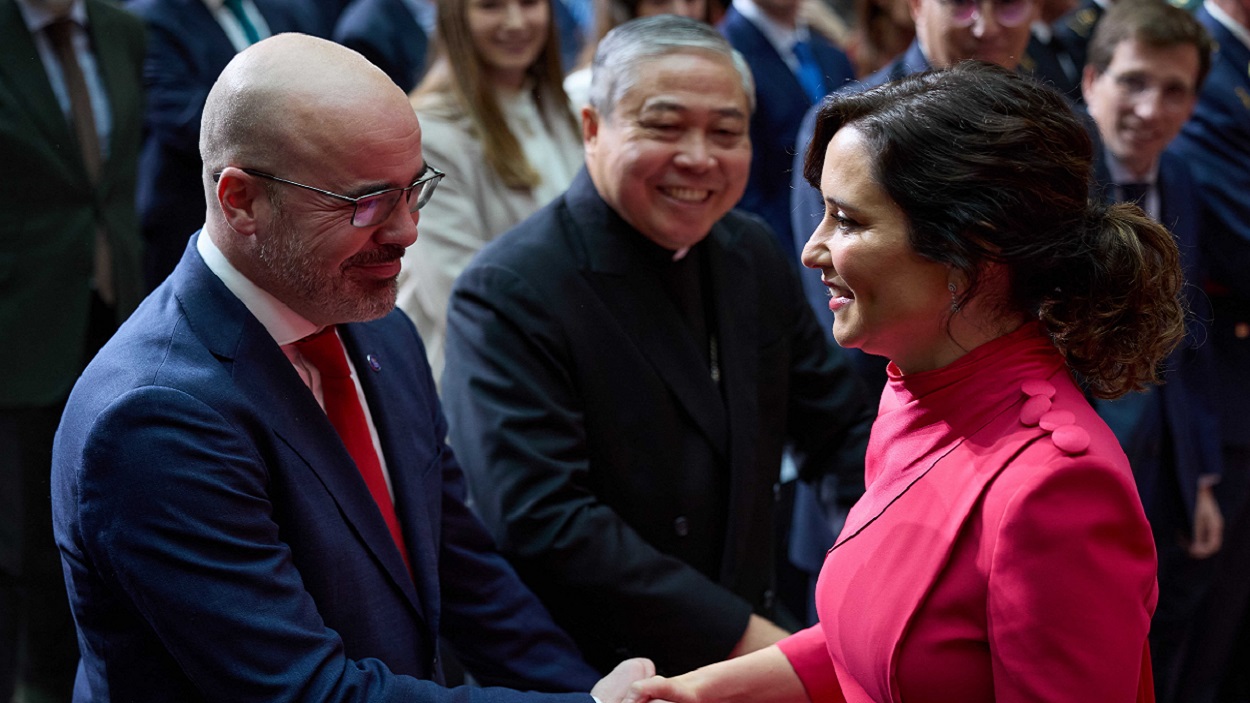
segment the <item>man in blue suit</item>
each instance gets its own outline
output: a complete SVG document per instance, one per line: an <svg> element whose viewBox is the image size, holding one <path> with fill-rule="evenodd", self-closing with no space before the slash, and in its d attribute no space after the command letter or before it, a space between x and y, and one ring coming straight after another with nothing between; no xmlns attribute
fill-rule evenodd
<svg viewBox="0 0 1250 703"><path fill-rule="evenodd" d="M1159 603L1149 633L1158 701L1187 700L1175 698L1187 643L1200 643L1206 632L1194 627L1196 610L1211 580L1211 557L1220 547L1224 522L1214 493L1221 471L1219 422L1209 396L1216 385L1215 362L1206 326L1211 309L1199 286L1206 276L1199 244L1202 226L1198 192L1187 164L1166 149L1193 111L1199 89L1210 68L1211 41L1205 29L1186 11L1159 0L1121 0L1104 15L1091 40L1082 85L1087 107L1098 128L1110 180L1102 185L1107 201L1134 202L1173 233L1182 256L1192 317L1187 342L1170 357L1163 384L1113 401L1097 400L1096 408L1116 434L1130 459L1159 554Z"/></svg>
<svg viewBox="0 0 1250 703"><path fill-rule="evenodd" d="M1223 441L1224 475L1216 490L1227 521L1223 550L1215 558L1213 583L1196 626L1206 629L1205 646L1190 653L1187 663L1188 679L1180 694L1185 701L1244 700L1250 697L1250 673L1243 663L1250 659L1250 411L1250 262L1250 21L1250 0L1210 0L1196 13L1218 46L1209 76L1202 89L1193 115L1183 128L1173 147L1191 166L1206 216L1201 245L1210 267L1206 288L1212 305L1211 340L1218 366L1219 386L1209 397L1219 413ZM1223 678L1225 692L1216 697Z"/></svg>
<svg viewBox="0 0 1250 703"><path fill-rule="evenodd" d="M261 42L232 60L207 98L202 136L203 184L212 209L175 271L141 306L86 370L69 399L53 455L53 519L82 652L75 688L75 701L592 701L588 694L518 693L501 689L444 689L438 643L444 637L480 682L548 691L593 690L604 703L619 699L629 682L654 670L643 660L628 661L602 682L494 548L488 534L464 504L464 477L443 438L447 432L418 335L394 303L402 250L415 242L417 213L442 175L423 161L420 128L403 92L361 56L328 41L289 33Z"/></svg>
<svg viewBox="0 0 1250 703"><path fill-rule="evenodd" d="M197 147L202 110L206 96L221 71L237 52L268 35L292 31L319 34L323 27L322 14L292 0L131 0L124 7L144 19L149 31L144 71L144 85L146 98L145 135L139 165L137 201L145 247L145 275L149 289L159 284L178 262L188 237L204 223L205 205L200 179L201 163Z"/></svg>
<svg viewBox="0 0 1250 703"><path fill-rule="evenodd" d="M847 56L799 19L799 0L735 0L720 23L720 31L744 57L755 80L755 110L751 117L750 130L753 152L749 181L738 207L760 216L774 232L783 251L793 260L795 256L790 216L790 171L795 140L804 113L826 95L855 77Z"/></svg>
<svg viewBox="0 0 1250 703"><path fill-rule="evenodd" d="M430 41L435 32L437 9L433 0L353 0L339 18L333 34L333 40L357 51L386 72L399 87L408 92L415 88L425 70Z"/></svg>

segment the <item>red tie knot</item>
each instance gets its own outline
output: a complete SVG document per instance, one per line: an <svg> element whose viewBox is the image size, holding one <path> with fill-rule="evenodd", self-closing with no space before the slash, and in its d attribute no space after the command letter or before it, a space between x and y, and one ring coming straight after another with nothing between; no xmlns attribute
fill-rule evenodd
<svg viewBox="0 0 1250 703"><path fill-rule="evenodd" d="M295 342L295 346L306 359L315 366L323 377L334 378L350 378L350 371L343 347L336 333L336 327L331 325L321 331Z"/></svg>

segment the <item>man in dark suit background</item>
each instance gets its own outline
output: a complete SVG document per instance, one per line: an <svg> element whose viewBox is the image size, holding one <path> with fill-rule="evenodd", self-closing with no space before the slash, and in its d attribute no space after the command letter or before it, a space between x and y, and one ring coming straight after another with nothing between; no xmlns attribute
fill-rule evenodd
<svg viewBox="0 0 1250 703"><path fill-rule="evenodd" d="M1109 182L1102 184L1106 200L1136 203L1173 233L1182 257L1190 315L1188 341L1170 356L1163 384L1112 401L1098 400L1095 407L1117 436L1128 455L1155 538L1159 561L1159 601L1150 629L1151 656L1158 701L1185 701L1176 697L1186 648L1200 643L1207 633L1194 626L1197 608L1211 581L1211 558L1222 544L1223 520L1214 492L1222 471L1219 421L1211 395L1218 382L1209 331L1210 305L1201 288L1207 267L1200 249L1203 228L1199 194L1186 162L1167 148L1194 110L1199 90L1209 70L1212 43L1205 29L1187 12L1160 0L1120 0L1103 16L1090 41L1082 88L1088 110L1099 130Z"/></svg>
<svg viewBox="0 0 1250 703"><path fill-rule="evenodd" d="M1189 679L1178 695L1185 702L1238 701L1250 700L1250 640L1250 411L1250 274L1250 131L1250 0L1210 0L1197 10L1197 18L1206 28L1218 46L1191 119L1184 126L1173 147L1191 166L1205 214L1202 248L1210 267L1206 288L1212 304L1211 341L1218 365L1219 385L1210 398L1217 410L1222 428L1224 475L1215 490L1226 518L1224 546L1215 559L1213 583L1194 625L1206 631L1204 647L1191 649L1186 664Z"/></svg>
<svg viewBox="0 0 1250 703"><path fill-rule="evenodd" d="M201 169L198 141L204 100L220 72L238 51L272 34L294 31L316 34L324 27L321 13L296 0L129 0L124 7L145 20L149 38L144 74L147 103L144 138L139 170L138 205L146 250L144 266L148 290L159 284L178 262L188 237L203 225L206 204L199 176Z"/></svg>
<svg viewBox="0 0 1250 703"><path fill-rule="evenodd" d="M333 34L333 40L357 51L385 71L399 87L408 92L415 88L425 71L428 52L436 28L437 8L433 0L353 0L339 18Z"/></svg>
<svg viewBox="0 0 1250 703"><path fill-rule="evenodd" d="M750 133L753 155L747 187L738 206L761 217L773 231L783 251L796 261L790 217L790 172L796 135L805 112L826 95L855 77L847 55L799 19L799 0L735 0L718 26L721 31L746 60L755 82L755 109L751 116Z"/></svg>
<svg viewBox="0 0 1250 703"><path fill-rule="evenodd" d="M51 527L48 480L53 437L69 388L86 363L141 298L141 251L134 197L142 115L143 28L140 22L108 3L95 0L0 0L0 212L0 325L6 342L0 345L0 365L5 369L0 389L0 701L10 701L19 678L27 701L67 701L78 655Z"/></svg>
<svg viewBox="0 0 1250 703"><path fill-rule="evenodd" d="M417 214L442 174L423 161L419 125L404 93L361 56L329 41L287 33L261 42L231 61L207 98L201 135L204 195L214 204L175 272L147 299L87 368L69 400L53 454L53 520L83 655L75 687L75 701L586 701L588 694L525 694L499 689L443 689L439 640L444 635L479 681L547 691L586 690L597 677L492 545L489 536L463 502L463 475L444 441L446 429L414 326L394 306L402 250L415 242ZM633 660L594 688L604 703L617 700L630 680L653 669Z"/></svg>
<svg viewBox="0 0 1250 703"><path fill-rule="evenodd" d="M783 447L792 442L803 478L815 482L836 474L862 491L862 459L872 413L850 371L831 352L800 294L793 267L758 218L731 210L747 183L751 146L748 129L753 93L749 71L724 38L700 22L670 15L625 22L601 41L594 60L589 105L581 112L587 165L565 194L483 250L457 281L450 304L447 363L442 385L454 447L465 459L476 507L521 575L601 669L628 653L651 657L662 670L677 672L766 646L786 634L775 622L774 543L775 500Z"/></svg>

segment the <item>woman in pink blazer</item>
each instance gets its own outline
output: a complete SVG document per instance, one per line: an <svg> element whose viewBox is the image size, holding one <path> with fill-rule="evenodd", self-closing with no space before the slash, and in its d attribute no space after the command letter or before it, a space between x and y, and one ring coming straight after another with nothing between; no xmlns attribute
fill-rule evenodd
<svg viewBox="0 0 1250 703"><path fill-rule="evenodd" d="M838 343L890 358L889 377L868 449L865 497L852 509L838 542L830 551L816 591L820 623L760 652L671 679L656 678L636 685L630 700L893 703L1133 702L1153 700L1146 635L1157 594L1153 542L1125 456L1074 380L1099 397L1116 397L1153 379L1157 364L1182 337L1181 274L1173 238L1134 206L1097 204L1087 199L1092 147L1084 128L1056 93L994 66L968 63L950 71L916 75L859 95L835 96L822 107L804 175L823 192L827 214L803 252L804 263L824 274Z"/></svg>

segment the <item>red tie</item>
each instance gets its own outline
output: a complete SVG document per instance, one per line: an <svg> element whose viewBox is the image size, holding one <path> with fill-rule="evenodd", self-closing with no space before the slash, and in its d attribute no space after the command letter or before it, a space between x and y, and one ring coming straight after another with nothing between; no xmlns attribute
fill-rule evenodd
<svg viewBox="0 0 1250 703"><path fill-rule="evenodd" d="M301 354L319 370L325 410L361 474L391 533L393 539L411 573L408 553L361 403L351 376L345 353L333 325L295 343Z"/></svg>

